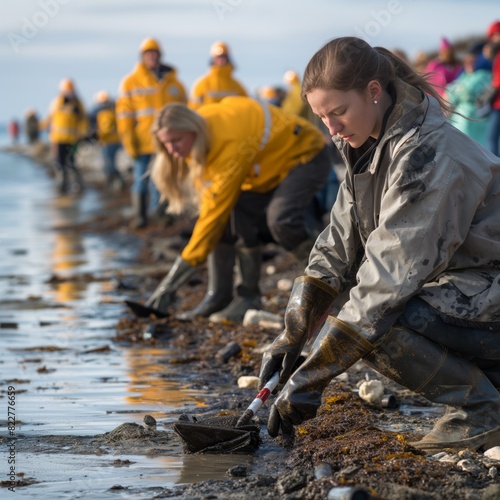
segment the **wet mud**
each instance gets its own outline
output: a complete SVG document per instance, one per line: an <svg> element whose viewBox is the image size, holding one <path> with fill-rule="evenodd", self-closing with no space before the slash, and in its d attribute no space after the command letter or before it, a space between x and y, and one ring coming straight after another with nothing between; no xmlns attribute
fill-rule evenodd
<svg viewBox="0 0 500 500"><path fill-rule="evenodd" d="M51 385L42 379L60 373L74 355L97 366L94 379L103 389L119 382L121 375L105 357L116 362L115 353L130 355L134 384L130 397L140 390L143 404L136 407L114 405L104 391L107 424L101 418L81 426L47 427L47 415L24 431L21 412L15 450L25 458L26 468L19 468L15 492L20 496L43 495L46 482L57 476L57 471L47 471L41 464L49 458L51 470L59 464L79 478L58 490L53 499L76 493L82 498L98 479L101 489L91 494L93 498L128 498L242 499L253 498L313 499L326 498L332 488L354 486L365 488L375 499L500 499L499 461L468 450L427 455L411 447L409 443L431 429L433 421L444 409L388 380L359 361L329 385L317 417L296 428L294 444L268 437L265 425L272 396L255 418L260 426L260 445L254 454L205 455L185 453L181 439L173 431L173 424L184 414L201 418L241 415L257 391L237 387L239 376L258 375L263 350L281 330L266 325L214 324L205 319L183 322L175 319L175 312L192 308L202 299L207 284L206 270L203 265L179 292L172 317L162 319L137 319L123 305L123 298L143 301L168 270L178 252L186 244L193 221L182 217L167 221L156 221L143 230L131 230L128 193L110 194L96 181L95 186L102 209L59 226L59 230L120 245L131 244L119 268L75 271L69 276L63 272L51 272L48 279L53 286L70 283L77 286L106 285L105 300L113 312L95 319L94 332L86 342L51 343L44 337L33 345L18 345L17 354L26 369L11 379L3 372L0 402L6 397L6 386L15 385L20 399L23 391L47 390ZM264 250L262 286L264 310L283 316L290 291L276 287L280 279L292 280L302 272L292 256L270 244ZM370 404L359 397L359 386L368 378L382 381L385 393L395 396L390 405ZM51 314L37 323L38 329L59 327L58 303L36 296L31 298L30 310L50 307ZM157 398L171 398L174 391L164 392L170 385L192 399L163 408ZM0 333L23 329L24 315L2 318ZM27 301L12 299L10 307L22 311ZM77 415L67 394L69 423ZM145 413L155 416L156 427L144 422ZM9 437L2 431L0 446L8 447ZM239 346L230 356L226 348L231 342ZM0 487L6 490L12 482L3 480ZM31 476L23 470L34 470Z"/></svg>

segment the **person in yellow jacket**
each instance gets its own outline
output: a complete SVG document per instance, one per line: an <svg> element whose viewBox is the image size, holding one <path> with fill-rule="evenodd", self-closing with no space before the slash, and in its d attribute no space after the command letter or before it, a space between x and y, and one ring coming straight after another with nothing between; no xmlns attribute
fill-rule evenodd
<svg viewBox="0 0 500 500"><path fill-rule="evenodd" d="M125 181L118 169L116 163L117 152L122 148L117 128L115 103L107 91L101 90L94 97L95 105L90 114L90 125L92 132L92 136L100 143L104 165L104 171L108 187L115 189L124 189L126 185Z"/></svg>
<svg viewBox="0 0 500 500"><path fill-rule="evenodd" d="M260 308L261 243L274 241L301 258L308 256L316 237L309 232L305 220L305 212L314 195L326 183L330 166L321 132L306 120L283 112L280 108L246 97L228 97L219 103L203 106L197 112L178 104L166 105L158 115L153 128L157 151L151 175L161 194L169 199L169 210L177 213L194 205L198 210L198 217L189 241L169 272L144 305L129 301L127 303L137 315L165 315L178 287L186 281L196 267L208 259L209 289L202 301L194 310L180 315L179 319L189 320L195 317L207 317L214 322L241 321L246 311ZM240 279L233 299L233 271L236 256Z"/></svg>
<svg viewBox="0 0 500 500"><path fill-rule="evenodd" d="M232 76L234 69L231 59L228 45L223 42L219 41L212 44L210 51L210 70L203 76L195 82L192 88L189 100L189 107L193 109L198 109L201 105L219 102L225 97L234 96L246 96L247 93L243 85Z"/></svg>
<svg viewBox="0 0 500 500"><path fill-rule="evenodd" d="M154 185L150 183L146 174L153 155L154 149L151 128L156 113L166 104L172 102L187 103L187 97L185 87L178 79L174 68L161 62L162 51L159 42L152 38L146 38L140 45L140 60L133 72L121 80L116 106L118 130L123 147L130 157L134 158L134 180L132 188L132 198L136 219L134 223L135 227L145 227L148 222L148 197L150 207L156 209L158 205L159 195Z"/></svg>
<svg viewBox="0 0 500 500"><path fill-rule="evenodd" d="M71 189L70 172L73 174L75 182L75 190L80 193L83 189L83 181L75 161L75 157L78 141L86 134L88 123L84 107L76 92L74 83L71 79L65 78L59 83L59 92L52 102L44 125L49 131L49 139L53 156L58 190L62 194L68 193Z"/></svg>

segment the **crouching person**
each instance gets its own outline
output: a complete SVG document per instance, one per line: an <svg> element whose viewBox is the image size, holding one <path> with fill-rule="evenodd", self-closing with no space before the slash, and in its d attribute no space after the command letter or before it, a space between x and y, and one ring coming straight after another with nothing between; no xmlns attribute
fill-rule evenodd
<svg viewBox="0 0 500 500"><path fill-rule="evenodd" d="M269 434L291 433L293 426L315 416L324 390L331 380L361 359L385 376L436 403L447 405L447 411L435 424L431 432L412 445L423 450L446 448L488 448L500 444L500 159L447 123L445 112L451 111L429 84L410 67L383 48L375 48L354 37L333 39L313 56L305 71L302 92L316 114L324 121L347 166L347 174L331 213L330 224L317 239L304 275L296 279L285 315L285 329L264 355L260 375L262 386L278 370L283 388L271 409L268 427ZM305 362L292 373L294 365L306 341L319 331ZM350 294L335 317L328 314L336 295L348 290Z"/></svg>

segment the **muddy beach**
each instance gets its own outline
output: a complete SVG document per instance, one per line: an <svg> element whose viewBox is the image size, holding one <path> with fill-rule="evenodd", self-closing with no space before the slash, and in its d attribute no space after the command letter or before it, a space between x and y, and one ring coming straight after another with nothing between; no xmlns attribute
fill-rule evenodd
<svg viewBox="0 0 500 500"><path fill-rule="evenodd" d="M1 432L2 470L0 497L15 489L15 495L27 498L241 498L326 499L332 488L362 488L375 499L500 499L500 460L467 450L426 455L407 444L430 429L443 410L383 377L359 362L329 385L318 417L297 428L294 446L268 437L265 426L271 398L258 413L261 444L254 454L201 455L185 453L182 441L172 430L181 415L202 417L240 415L255 396L256 389L237 386L241 376L257 376L263 350L280 331L279 325L264 323L248 326L211 324L207 319L181 323L174 316L164 319L136 319L125 307L123 299L143 300L161 279L184 244L192 221L181 217L167 223L158 221L141 230L130 230L129 192L109 192L105 187L94 151L88 150L79 158L88 189L80 196L56 197L44 147L1 153L3 173L9 168L8 189L4 183L1 202L4 211L0 303ZM282 318L290 291L285 285L302 272L292 256L270 244L264 251L262 288L264 309ZM203 297L207 276L203 266L178 293L177 310L189 309ZM383 382L385 402L370 403L359 396L360 385L368 379ZM144 424L146 414L155 418L156 427ZM123 158L122 171L129 174L127 162Z"/></svg>

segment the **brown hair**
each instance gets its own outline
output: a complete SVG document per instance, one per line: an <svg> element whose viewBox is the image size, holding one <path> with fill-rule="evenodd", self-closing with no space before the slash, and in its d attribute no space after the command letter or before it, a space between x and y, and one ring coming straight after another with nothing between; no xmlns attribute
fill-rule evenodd
<svg viewBox="0 0 500 500"><path fill-rule="evenodd" d="M202 172L205 165L205 159L208 148L208 133L205 121L199 114L180 103L172 103L165 106L157 113L152 129L156 155L153 161L150 174L153 181L160 192L163 199L167 199L169 203L168 211L172 213L180 213L184 211L198 210L199 197L196 187L197 183L201 178ZM190 157L188 161L169 154L162 142L157 138L156 133L161 129L173 130L187 132L194 132L196 135Z"/></svg>
<svg viewBox="0 0 500 500"><path fill-rule="evenodd" d="M307 65L304 73L301 92L302 97L305 101L308 93L315 89L329 90L333 89L343 91L356 90L360 92L364 91L371 80L377 80L385 90L390 83L399 79L411 85L419 88L436 99L445 113L452 113L452 108L437 92L427 80L425 75L421 75L409 64L387 49L380 47L373 47L363 40L355 37L341 37L332 40L315 53Z"/></svg>

